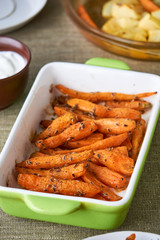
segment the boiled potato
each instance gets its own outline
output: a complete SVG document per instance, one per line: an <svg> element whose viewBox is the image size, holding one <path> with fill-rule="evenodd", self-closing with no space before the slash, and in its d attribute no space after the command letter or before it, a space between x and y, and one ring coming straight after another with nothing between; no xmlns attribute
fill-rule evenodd
<svg viewBox="0 0 160 240"><path fill-rule="evenodd" d="M159 30L158 29L160 30L160 21L153 17L148 13L146 13L139 22L139 27L147 31L152 30L157 30L155 29Z"/></svg>
<svg viewBox="0 0 160 240"><path fill-rule="evenodd" d="M107 19L111 17L112 17L112 8L115 2L116 3L126 4L130 4L134 7L133 8L136 6L137 8L138 2L139 4L138 0L120 0L122 1L118 0L112 0L108 1L103 5L102 10L102 17L106 18Z"/></svg>
<svg viewBox="0 0 160 240"><path fill-rule="evenodd" d="M112 8L115 1L111 0L113 1L106 2L103 6L102 11L102 15L104 18L108 18L112 17L111 12L112 12Z"/></svg>
<svg viewBox="0 0 160 240"><path fill-rule="evenodd" d="M147 39L151 42L160 42L160 30L150 30L149 32L148 30L149 39Z"/></svg>
<svg viewBox="0 0 160 240"><path fill-rule="evenodd" d="M102 27L102 31L103 31L110 34L117 35L119 36L119 34L121 35L122 30L119 24L118 23L117 18L110 18Z"/></svg>
<svg viewBox="0 0 160 240"><path fill-rule="evenodd" d="M152 16L160 21L160 8L159 10L154 11L151 13L151 17Z"/></svg>
<svg viewBox="0 0 160 240"><path fill-rule="evenodd" d="M140 17L141 16L134 11L136 10L134 10L129 6L125 4L115 3L114 3L111 10L112 10L111 14L112 16L117 18L121 17L128 18L139 19Z"/></svg>
<svg viewBox="0 0 160 240"><path fill-rule="evenodd" d="M137 27L135 27L129 28L131 27L126 28L121 26L119 20L121 19L115 18L111 18L103 25L102 30L107 33L121 37L129 39L131 39L139 41L146 41L147 39L147 32L144 30Z"/></svg>
<svg viewBox="0 0 160 240"><path fill-rule="evenodd" d="M117 20L119 25L121 26L119 27L126 28L130 28L138 26L138 21L134 19L128 18L118 18Z"/></svg>

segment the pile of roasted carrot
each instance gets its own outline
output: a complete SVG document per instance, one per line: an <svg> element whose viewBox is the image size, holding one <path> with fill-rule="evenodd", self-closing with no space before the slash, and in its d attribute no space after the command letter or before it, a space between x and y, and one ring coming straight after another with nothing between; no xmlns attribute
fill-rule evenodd
<svg viewBox="0 0 160 240"><path fill-rule="evenodd" d="M56 85L56 89L64 94L56 98L53 104L54 111L57 116L55 120L42 120L41 124L45 129L33 138L32 142L38 147L39 151L33 153L28 159L16 164L16 170L18 174L18 182L21 187L34 191L54 193L68 195L86 197L110 201L116 201L121 199L117 192L125 189L133 172L136 161L143 139L145 132L145 121L142 117L142 113L151 108L151 103L142 99L151 96L157 92L144 93L133 95L109 92L95 92L93 93L81 92L69 89L62 85Z"/></svg>

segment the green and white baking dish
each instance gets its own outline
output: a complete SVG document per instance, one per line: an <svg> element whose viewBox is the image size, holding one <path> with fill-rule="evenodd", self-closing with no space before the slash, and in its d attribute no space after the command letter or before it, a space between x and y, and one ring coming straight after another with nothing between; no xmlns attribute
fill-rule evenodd
<svg viewBox="0 0 160 240"><path fill-rule="evenodd" d="M98 229L106 229L108 230L118 228L124 221L132 201L145 161L154 132L159 113L160 97L160 77L156 75L146 73L142 73L129 70L124 70L81 64L54 62L46 65L42 68L38 74L31 90L19 114L6 143L0 156L0 206L2 210L8 214L20 217L84 227ZM119 193L124 196L121 201L111 202L93 199L88 198L36 192L21 189L17 184L15 176L15 162L19 162L28 158L30 154L34 151L30 140L34 130L39 131L39 124L40 120L47 118L47 114L45 110L54 98L58 94L54 87L57 84L62 84L70 88L76 89L80 91L87 91L91 92L98 91L107 91L128 93L133 94L143 92L157 91L157 94L146 99L154 105L143 117L147 123L147 129L139 155L129 184L126 190ZM129 69L128 66L119 62L111 62L110 67ZM97 60L102 62L95 63L95 58L94 61L89 61L88 64L106 66L102 59Z"/></svg>

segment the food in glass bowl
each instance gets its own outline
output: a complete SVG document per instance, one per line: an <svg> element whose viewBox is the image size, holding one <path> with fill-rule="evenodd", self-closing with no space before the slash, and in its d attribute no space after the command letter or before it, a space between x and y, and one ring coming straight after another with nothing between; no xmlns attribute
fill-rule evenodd
<svg viewBox="0 0 160 240"><path fill-rule="evenodd" d="M160 8L156 4L151 1L137 0L111 0L105 2L102 6L102 10L101 12L102 16L105 20L105 23L99 28L104 32L120 37L124 38L138 41L151 42L160 42ZM85 9L83 5L79 5L78 9L78 13L80 17L84 20L91 26L95 28L98 28L90 16Z"/></svg>
<svg viewBox="0 0 160 240"><path fill-rule="evenodd" d="M160 60L160 42L139 41L117 36L116 35L107 33L101 30L102 26L105 24L106 20L102 15L102 10L103 6L108 0L61 0L65 10L71 19L77 26L84 37L96 45L106 50L115 54L134 59L149 60ZM84 14L79 14L79 9L82 5ZM92 21L97 27L93 27L90 23Z"/></svg>
<svg viewBox="0 0 160 240"><path fill-rule="evenodd" d="M102 11L102 15L106 20L105 24L101 28L104 32L125 38L139 41L160 42L160 9L157 5L150 1L142 0L141 1L135 0L111 0L106 2L103 6ZM150 5L151 2L151 7Z"/></svg>

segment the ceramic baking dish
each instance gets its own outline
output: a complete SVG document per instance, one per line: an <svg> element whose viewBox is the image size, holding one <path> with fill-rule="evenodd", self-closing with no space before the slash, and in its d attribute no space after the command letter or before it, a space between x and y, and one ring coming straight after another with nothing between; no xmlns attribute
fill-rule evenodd
<svg viewBox="0 0 160 240"><path fill-rule="evenodd" d="M13 127L1 154L0 159L0 206L5 213L16 216L58 223L98 229L113 229L119 227L123 222L126 216L130 206L140 177L145 161L154 132L159 113L160 93L160 77L152 74L142 73L126 70L122 70L81 64L54 62L46 65L41 69ZM110 202L99 200L80 197L62 196L64 195L34 192L21 189L17 185L14 172L15 162L19 162L27 158L34 151L30 141L32 135L35 130L39 131L39 121L49 117L49 104L57 94L57 92L54 87L57 84L62 84L68 87L82 91L112 91L135 94L136 93L151 91L157 91L157 94L147 99L152 102L153 106L151 110L146 113L143 117L147 122L147 130L145 136L137 162L129 184L126 191L119 193L124 196L122 200L115 202Z"/></svg>

